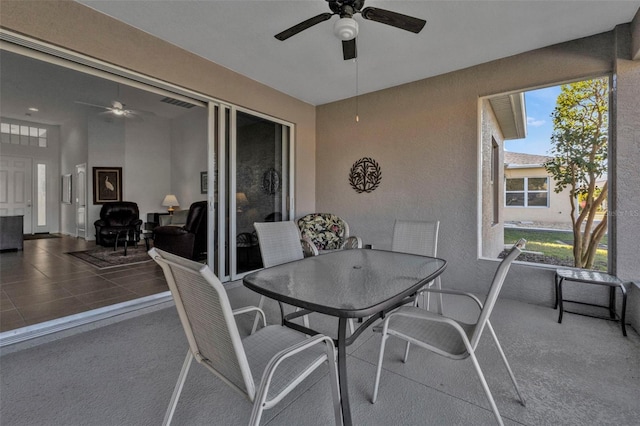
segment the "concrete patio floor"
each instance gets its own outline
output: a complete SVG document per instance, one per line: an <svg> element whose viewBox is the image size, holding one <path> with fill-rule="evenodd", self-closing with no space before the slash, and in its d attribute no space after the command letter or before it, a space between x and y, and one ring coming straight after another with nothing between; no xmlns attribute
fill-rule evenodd
<svg viewBox="0 0 640 426"><path fill-rule="evenodd" d="M174 306L42 344L13 351L8 347L1 359L1 397L2 425L155 425L161 422L186 352L186 342ZM568 313L561 324L557 324L557 310L500 298L491 320L527 401L527 407L521 406L490 338L484 337L476 354L506 424L619 425L637 425L640 417L640 335L628 327L628 337L623 337L618 324ZM370 404L380 339L379 335L368 330L349 348L348 367L350 395L354 425L466 425L496 424L470 360L452 361L413 347L406 365L401 360L404 344L391 338L387 346L378 403ZM194 362L174 418L175 425L242 425L248 422L251 404ZM320 425L333 424L328 377L324 371L312 376L296 393L265 413L262 425ZM241 286L228 289L234 307L257 303L258 297ZM445 298L445 314L469 319L474 308L451 298ZM337 324L334 319L312 314L311 325L332 335ZM268 321L279 322L279 312L276 303L267 303L266 308ZM250 330L252 317L238 320L241 333Z"/></svg>

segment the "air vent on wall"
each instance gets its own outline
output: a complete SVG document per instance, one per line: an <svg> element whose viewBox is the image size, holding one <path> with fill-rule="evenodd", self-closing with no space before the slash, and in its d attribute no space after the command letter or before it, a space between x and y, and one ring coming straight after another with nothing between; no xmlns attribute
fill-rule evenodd
<svg viewBox="0 0 640 426"><path fill-rule="evenodd" d="M161 101L162 102L181 107L189 109L194 107L196 105L186 102L182 101L168 97L164 97Z"/></svg>

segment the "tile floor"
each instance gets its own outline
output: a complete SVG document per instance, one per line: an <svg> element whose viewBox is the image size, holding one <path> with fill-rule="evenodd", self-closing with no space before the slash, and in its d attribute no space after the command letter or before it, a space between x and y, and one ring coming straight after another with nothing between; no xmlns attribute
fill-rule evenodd
<svg viewBox="0 0 640 426"><path fill-rule="evenodd" d="M66 254L67 252L85 250L95 247L95 242L67 236L56 238L25 240L23 251L5 251L0 254L0 332L11 330L78 313L166 291L168 288L160 267L153 262L103 269L98 269L80 260Z"/></svg>

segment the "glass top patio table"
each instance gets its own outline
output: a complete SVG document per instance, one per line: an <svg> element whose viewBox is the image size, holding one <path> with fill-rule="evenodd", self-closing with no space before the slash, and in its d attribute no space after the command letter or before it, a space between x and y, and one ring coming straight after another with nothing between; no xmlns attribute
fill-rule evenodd
<svg viewBox="0 0 640 426"><path fill-rule="evenodd" d="M338 317L338 366L343 420L345 425L352 425L349 405L346 366L346 346L350 344L361 334L363 330L387 312L409 301L416 292L443 272L447 262L442 259L381 250L353 249L332 252L264 269L245 276L243 282L245 287L280 302L305 309L283 317L283 324L309 334L317 333L290 321L310 311ZM368 317L351 336L346 337L347 319Z"/></svg>

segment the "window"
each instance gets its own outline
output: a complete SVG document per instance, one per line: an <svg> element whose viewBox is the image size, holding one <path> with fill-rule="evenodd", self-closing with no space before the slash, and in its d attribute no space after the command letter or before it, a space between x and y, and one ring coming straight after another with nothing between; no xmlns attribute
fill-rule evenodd
<svg viewBox="0 0 640 426"><path fill-rule="evenodd" d="M500 195L501 191L500 186L500 171L501 167L500 160L500 151L499 146L494 137L492 139L491 164L491 175L492 195L493 220L493 224L498 224L500 220Z"/></svg>
<svg viewBox="0 0 640 426"><path fill-rule="evenodd" d="M2 143L27 146L33 146L47 148L47 129L31 126L14 124L3 121L0 125L0 139Z"/></svg>
<svg viewBox="0 0 640 426"><path fill-rule="evenodd" d="M483 258L500 258L508 247L520 238L527 239L527 251L517 259L524 262L607 271L609 267L609 243L607 199L609 188L607 181L609 138L609 78L605 76L518 92L497 94L479 100L481 123L479 129L480 153L478 174L482 177L479 218L481 238L479 249ZM499 154L498 196L505 199L498 200L499 214L497 224L495 215L496 165L496 143ZM579 179L573 179L564 172L577 168ZM580 189L587 189L586 194L579 197L571 194ZM574 248L573 242L578 239L584 243ZM568 185L556 185L566 180ZM599 191L607 191L602 198Z"/></svg>
<svg viewBox="0 0 640 426"><path fill-rule="evenodd" d="M510 178L506 179L505 192L505 207L548 207L549 193L548 177L524 177L522 178Z"/></svg>

